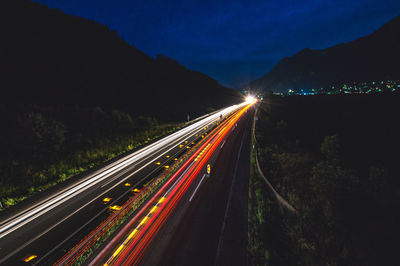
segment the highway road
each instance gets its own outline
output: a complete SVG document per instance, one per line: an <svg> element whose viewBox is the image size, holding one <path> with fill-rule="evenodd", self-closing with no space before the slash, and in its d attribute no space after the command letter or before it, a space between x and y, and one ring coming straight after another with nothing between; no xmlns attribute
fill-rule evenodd
<svg viewBox="0 0 400 266"><path fill-rule="evenodd" d="M252 109L248 109L250 105L245 107L222 123L210 133L208 140L201 145L193 155L169 180L127 224L92 261L91 265L103 264L108 265L211 265L245 265L247 261L247 204L249 165L249 133ZM210 175L205 174L209 164L213 170Z"/></svg>
<svg viewBox="0 0 400 266"><path fill-rule="evenodd" d="M109 205L120 205L132 196L132 188L140 188L147 182L163 172L165 166L171 164L185 152L187 148L201 140L205 133L213 129L220 120L220 116L226 116L231 113L239 110L249 103L244 103L239 105L232 106L204 118L187 127L126 156L86 176L52 190L51 194L45 193L28 204L22 204L23 208L19 207L2 212L0 218L0 264L9 265L26 264L23 259L33 255L38 256L31 260L28 264L50 264L60 258L72 247L91 231L100 222L109 215ZM103 198L111 198L110 202L104 205Z"/></svg>
<svg viewBox="0 0 400 266"><path fill-rule="evenodd" d="M181 201L149 248L147 252L141 261L139 265L247 265L248 184L250 165L250 132L253 109L250 109L238 123L231 133L220 145L220 150L213 157L213 170L211 175L201 182L201 174L188 191L187 195Z"/></svg>

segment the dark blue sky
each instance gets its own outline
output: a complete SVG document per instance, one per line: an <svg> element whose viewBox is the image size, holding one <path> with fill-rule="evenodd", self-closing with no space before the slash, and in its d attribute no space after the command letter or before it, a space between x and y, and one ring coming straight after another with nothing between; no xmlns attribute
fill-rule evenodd
<svg viewBox="0 0 400 266"><path fill-rule="evenodd" d="M400 0L263 0L248 1L228 0L149 0L132 1L128 0L35 0L48 6L60 9L64 12L94 20L107 25L110 29L117 30L124 39L149 55L163 54L176 60L187 67L207 74L228 86L237 86L264 75L283 57L292 55L306 47L315 49L324 48L343 42L347 42L373 32L386 22L400 13Z"/></svg>

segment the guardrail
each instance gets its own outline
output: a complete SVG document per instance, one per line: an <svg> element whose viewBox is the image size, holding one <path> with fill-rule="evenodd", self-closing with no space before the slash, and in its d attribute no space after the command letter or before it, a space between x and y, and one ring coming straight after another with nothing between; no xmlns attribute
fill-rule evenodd
<svg viewBox="0 0 400 266"><path fill-rule="evenodd" d="M256 139L255 133L256 115L258 111L258 106L255 112L253 118L252 133L254 141L253 148L255 151L255 158L257 169L260 175L266 183L268 187L269 187L280 204L286 208L291 212L293 213L297 213L297 210L286 200L278 193L269 181L265 176L261 169L258 159L257 147L258 143Z"/></svg>

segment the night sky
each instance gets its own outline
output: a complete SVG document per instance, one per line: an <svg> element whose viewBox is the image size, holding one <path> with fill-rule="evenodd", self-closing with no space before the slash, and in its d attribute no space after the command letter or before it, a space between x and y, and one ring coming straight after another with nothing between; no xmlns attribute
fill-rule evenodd
<svg viewBox="0 0 400 266"><path fill-rule="evenodd" d="M60 9L66 13L84 17L107 25L111 30L117 30L121 37L147 54L154 56L161 54L171 57L187 67L204 73L216 79L223 85L237 87L265 74L283 57L292 55L306 47L315 49L324 48L343 42L347 42L373 32L386 22L400 13L400 0L394 0L282 0L247 1L227 0L146 0L136 1L124 0L35 0L48 6Z"/></svg>

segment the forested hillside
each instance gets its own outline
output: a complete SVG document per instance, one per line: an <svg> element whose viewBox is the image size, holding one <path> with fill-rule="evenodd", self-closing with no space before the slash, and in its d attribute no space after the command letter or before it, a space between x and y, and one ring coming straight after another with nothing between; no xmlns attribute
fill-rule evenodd
<svg viewBox="0 0 400 266"><path fill-rule="evenodd" d="M392 95L360 95L356 96L310 96L268 97L260 107L256 129L257 149L262 171L277 190L297 210L297 214L293 214L280 207L272 193L255 171L250 183L252 210L250 249L253 264L290 265L389 265L396 260L397 239L400 235L398 225L397 210L400 203L400 163L398 153L400 146L400 129L396 122L400 114L399 97Z"/></svg>
<svg viewBox="0 0 400 266"><path fill-rule="evenodd" d="M269 72L264 76L250 83L245 87L282 92L286 92L290 89L294 90L303 89L318 89L322 87L328 87L335 85L357 82L396 80L400 79L400 53L397 45L400 40L400 16L397 16L385 24L375 32L369 35L350 42L319 50L305 49L292 56L283 59Z"/></svg>
<svg viewBox="0 0 400 266"><path fill-rule="evenodd" d="M153 115L165 121L181 121L188 113L193 117L215 109L241 101L240 94L235 90L223 87L210 77L188 69L163 55L155 59L143 53L119 37L117 32L111 30L106 26L90 20L65 14L58 10L48 8L40 4L25 0L5 0L0 2L0 56L0 70L1 74L0 85L3 102L26 103L43 103L53 105L58 103L83 104L94 107L98 106L122 109L133 115Z"/></svg>

